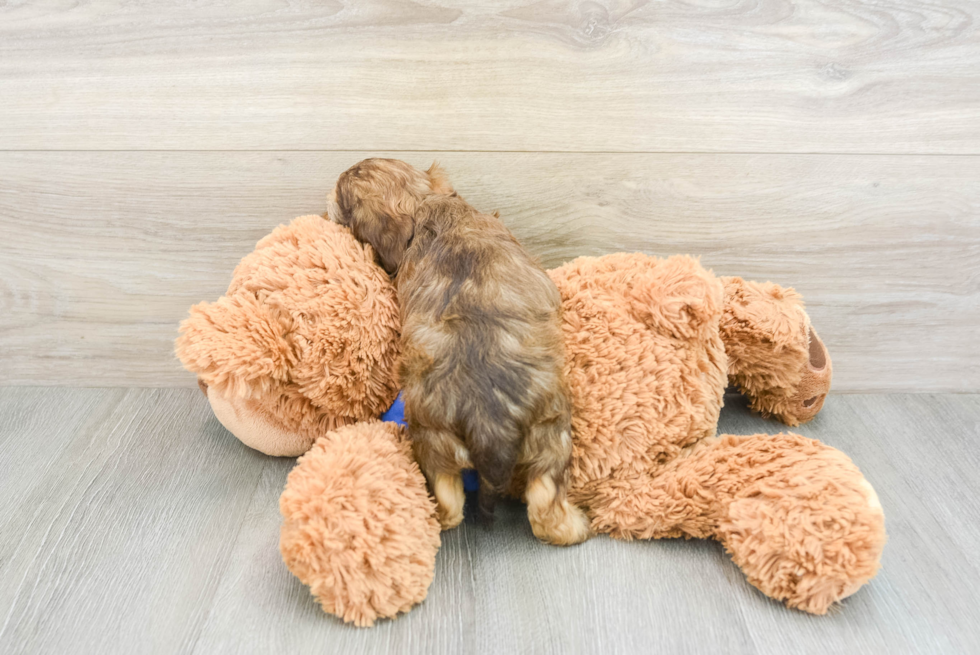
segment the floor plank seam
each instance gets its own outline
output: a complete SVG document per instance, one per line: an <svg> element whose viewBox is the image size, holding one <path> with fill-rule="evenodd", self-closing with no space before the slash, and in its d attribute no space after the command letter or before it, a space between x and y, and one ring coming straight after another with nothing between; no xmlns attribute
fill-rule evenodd
<svg viewBox="0 0 980 655"><path fill-rule="evenodd" d="M245 526L248 512L251 507L257 493L267 466L269 462L265 461L262 466L258 469L252 489L248 497L248 502L243 504L244 509L233 538L226 542L226 554L221 570L216 577L210 595L207 613L202 617L196 629L196 633L189 648L186 652L190 655L195 655L203 633L209 622L215 606L215 598L220 590L223 581L232 563L232 556L239 541L241 533Z"/></svg>

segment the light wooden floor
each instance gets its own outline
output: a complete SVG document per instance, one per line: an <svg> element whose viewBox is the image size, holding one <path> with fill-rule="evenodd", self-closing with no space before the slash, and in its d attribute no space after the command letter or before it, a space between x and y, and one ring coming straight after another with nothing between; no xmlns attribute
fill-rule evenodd
<svg viewBox="0 0 980 655"><path fill-rule="evenodd" d="M0 396L0 653L21 653L483 653L945 653L976 652L980 639L980 570L975 553L980 537L980 454L980 395L832 396L817 421L798 430L847 451L877 489L888 517L889 540L879 576L831 615L818 618L783 608L754 590L717 544L700 541L617 542L603 536L571 549L549 548L535 541L519 505L504 506L492 530L466 524L445 534L428 600L406 616L362 630L325 615L279 560L277 500L294 460L267 458L241 445L222 428L197 390L6 388ZM729 399L720 427L729 433L776 432L780 425L748 415L740 399Z"/></svg>

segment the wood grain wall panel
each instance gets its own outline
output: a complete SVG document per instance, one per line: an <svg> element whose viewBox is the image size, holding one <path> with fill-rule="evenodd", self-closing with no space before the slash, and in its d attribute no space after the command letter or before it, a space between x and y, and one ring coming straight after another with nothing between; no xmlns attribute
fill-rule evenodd
<svg viewBox="0 0 980 655"><path fill-rule="evenodd" d="M980 157L935 156L438 153L459 191L480 209L498 209L515 234L550 268L577 256L636 250L656 255L697 254L714 271L793 286L807 298L810 314L834 357L837 391L933 390L960 391L980 389L980 350L975 341L980 305ZM0 384L162 386L194 384L171 354L177 326L191 304L221 295L238 260L275 226L301 214L321 213L330 184L345 167L372 153L211 153L0 152L0 319ZM402 155L416 165L429 165L436 153Z"/></svg>
<svg viewBox="0 0 980 655"><path fill-rule="evenodd" d="M239 3L86 0L81 2L0 2L0 149L194 149L618 151L925 153L980 154L980 5L973 1L772 0L762 3L706 0L636 3L622 1L474 3L379 0L358 3L262 0Z"/></svg>

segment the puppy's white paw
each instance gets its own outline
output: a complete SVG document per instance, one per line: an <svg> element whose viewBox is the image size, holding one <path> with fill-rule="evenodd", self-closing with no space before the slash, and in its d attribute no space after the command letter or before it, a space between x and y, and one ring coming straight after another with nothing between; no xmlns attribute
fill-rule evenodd
<svg viewBox="0 0 980 655"><path fill-rule="evenodd" d="M562 546L573 545L588 539L592 535L590 521L583 511L563 498L558 498L553 480L546 476L532 481L528 485L525 495L528 506L528 518L535 536L545 543Z"/></svg>
<svg viewBox="0 0 980 655"><path fill-rule="evenodd" d="M463 510L465 502L465 497L462 479L461 475L437 475L433 485L433 490L437 503L438 519L443 530L447 530L455 527L460 524L463 518Z"/></svg>

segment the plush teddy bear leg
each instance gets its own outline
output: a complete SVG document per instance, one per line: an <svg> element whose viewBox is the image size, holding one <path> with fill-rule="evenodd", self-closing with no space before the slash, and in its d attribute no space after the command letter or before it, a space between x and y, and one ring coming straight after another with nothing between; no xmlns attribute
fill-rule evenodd
<svg viewBox="0 0 980 655"><path fill-rule="evenodd" d="M722 277L725 288L725 307L720 328L729 362L729 379L750 399L752 409L792 426L811 420L821 409L831 384L832 364L827 350L811 324L800 295L791 288L783 288L775 284L750 282L736 277Z"/></svg>
<svg viewBox="0 0 980 655"><path fill-rule="evenodd" d="M335 430L320 438L291 471L279 502L283 520L279 547L287 568L307 586L325 611L360 626L370 626L379 618L392 618L423 601L433 578L436 555L440 545L440 530L434 502L428 494L425 479L414 460L403 430L392 422L366 421Z"/></svg>
<svg viewBox="0 0 980 655"><path fill-rule="evenodd" d="M824 614L832 604L854 593L877 573L886 538L883 509L872 487L846 455L817 441L793 434L721 437L712 459L727 462L736 485L720 492L726 511L721 514L716 535L746 574L750 582L766 594L792 607L816 614Z"/></svg>
<svg viewBox="0 0 980 655"><path fill-rule="evenodd" d="M694 537L719 539L756 588L789 606L816 614L825 614L830 605L853 593L876 574L886 538L883 513L874 490L846 455L819 442L794 434L760 435L705 438L657 471L657 475L623 481L623 485L606 482L595 494L596 503L590 507L594 528L620 538Z"/></svg>

